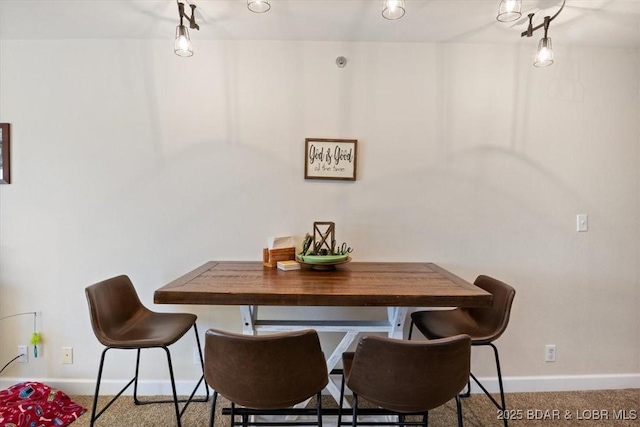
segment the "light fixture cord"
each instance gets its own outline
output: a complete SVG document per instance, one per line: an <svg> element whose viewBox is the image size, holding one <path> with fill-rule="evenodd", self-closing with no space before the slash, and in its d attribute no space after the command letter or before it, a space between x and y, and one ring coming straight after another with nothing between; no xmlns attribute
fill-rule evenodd
<svg viewBox="0 0 640 427"><path fill-rule="evenodd" d="M0 320L3 320L14 317L26 315L33 315L33 334L37 334L37 319L38 313L34 311L35 312L26 312L18 313L1 317L0 316Z"/></svg>
<svg viewBox="0 0 640 427"><path fill-rule="evenodd" d="M6 316L0 318L0 320L8 319L9 318L24 315L33 315L34 317L34 329L35 331L36 322L37 312L22 312L24 313L19 313Z"/></svg>

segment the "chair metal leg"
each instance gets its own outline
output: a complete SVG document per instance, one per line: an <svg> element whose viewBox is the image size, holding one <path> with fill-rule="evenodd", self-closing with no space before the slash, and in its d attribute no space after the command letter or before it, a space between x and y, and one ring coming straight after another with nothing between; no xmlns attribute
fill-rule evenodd
<svg viewBox="0 0 640 427"><path fill-rule="evenodd" d="M414 321L412 320L411 319L410 326L410 327L407 340L411 340L412 336L413 329L414 325Z"/></svg>
<svg viewBox="0 0 640 427"><path fill-rule="evenodd" d="M455 397L456 402L457 414L458 427L463 427L463 417L462 412L461 399L459 395Z"/></svg>
<svg viewBox="0 0 640 427"><path fill-rule="evenodd" d="M133 400L136 405L143 405L159 403L173 403L176 415L177 427L181 427L181 416L186 408L186 404L181 413L179 404L180 400L178 399L170 352L169 348L165 346L161 347L166 353L172 391L173 399L169 400L148 400L142 401L138 399L137 392L137 384L141 349L137 349L136 368L136 375L134 378L134 391ZM201 379L196 387L200 385ZM188 406L188 400L186 400Z"/></svg>
<svg viewBox="0 0 640 427"><path fill-rule="evenodd" d="M424 427L428 427L429 419L429 413L428 411L424 413L423 419Z"/></svg>
<svg viewBox="0 0 640 427"><path fill-rule="evenodd" d="M501 399L501 405L502 403L501 409L504 413L506 410L506 404L502 379L501 369L499 359L498 351L495 345L491 343L489 344L493 349L495 357L500 393ZM503 417L504 425L506 427L508 427L508 423L507 418L509 417Z"/></svg>
<svg viewBox="0 0 640 427"><path fill-rule="evenodd" d="M338 413L337 427L341 427L342 423L342 415L344 399L345 381L344 373L343 372L341 383L340 399L338 403L339 404Z"/></svg>
<svg viewBox="0 0 640 427"><path fill-rule="evenodd" d="M105 359L107 351L111 349L111 347L108 347L103 350L101 357L96 385L96 390L94 395L92 412L91 416L90 425L92 427L97 419L110 407L135 380L137 376L131 379L110 401L96 414L99 392Z"/></svg>
<svg viewBox="0 0 640 427"><path fill-rule="evenodd" d="M134 391L133 396L134 404L136 405L140 405L145 403L141 402L138 398L137 393L138 384L139 368L141 352L141 349L137 349L136 361L134 381Z"/></svg>
<svg viewBox="0 0 640 427"><path fill-rule="evenodd" d="M354 391L353 395L352 414L352 426L355 427L357 426L357 419L358 413L357 415L358 401L357 395Z"/></svg>
<svg viewBox="0 0 640 427"><path fill-rule="evenodd" d="M209 388L205 378L204 377L204 361L202 348L200 343L199 336L196 324L194 323L193 327L195 335L199 356L200 361L203 374L200 381L204 381L205 389L205 398L197 400L189 400L197 402L204 402L208 401L210 395L209 392ZM194 395L196 391L199 386L199 382L191 395Z"/></svg>
<svg viewBox="0 0 640 427"><path fill-rule="evenodd" d="M322 427L323 424L322 419L322 396L321 392L317 392L317 421L318 427Z"/></svg>
<svg viewBox="0 0 640 427"><path fill-rule="evenodd" d="M193 327L195 333L196 341L203 374L198 381L192 391L188 399L186 399L185 404L182 408L180 412L180 418L182 416L191 402L207 402L209 398L209 389L208 385L204 376L204 361L198 333L195 323ZM205 397L201 399L193 399L193 398L199 387L202 382L204 382L205 388ZM178 402L184 402L179 400L178 400Z"/></svg>
<svg viewBox="0 0 640 427"><path fill-rule="evenodd" d="M175 385L175 381L172 364L170 352L167 347L163 347L166 353L171 384L174 403L175 412L177 421L177 427L181 427L181 414L178 400L176 387Z"/></svg>
<svg viewBox="0 0 640 427"><path fill-rule="evenodd" d="M198 381L190 395L187 399L177 399L177 396L175 392L175 382L169 348L167 347L159 347L165 350L167 357L171 382L174 393L174 399L164 400L140 400L137 395L137 389L140 360L141 349L137 349L136 366L134 381L134 389L133 400L136 405L141 405L161 403L172 403L178 406L178 427L181 427L180 419L191 402L207 402L210 395L209 389L204 376L204 360L198 333L197 327L194 323L193 327L196 339L203 374ZM204 381L205 387L205 397L198 399L193 398L198 389ZM181 410L179 408L179 403L185 403Z"/></svg>
<svg viewBox="0 0 640 427"><path fill-rule="evenodd" d="M94 423L97 418L96 415L97 403L98 399L101 380L102 373L103 369L105 356L108 349L109 348L105 348L102 353L100 362L96 384L95 394L94 395L93 404L90 422L90 426L93 427Z"/></svg>
<svg viewBox="0 0 640 427"><path fill-rule="evenodd" d="M211 407L210 414L209 427L214 427L215 418L215 414L217 398L218 393L214 390L213 394Z"/></svg>
<svg viewBox="0 0 640 427"><path fill-rule="evenodd" d="M234 427L235 423L235 405L232 401L231 403L230 412L231 423L230 421L230 427Z"/></svg>
<svg viewBox="0 0 640 427"><path fill-rule="evenodd" d="M491 346L494 352L500 392L501 403L499 403L479 381L472 373L470 375L471 377L488 397L493 403L496 407L502 411L506 411L506 404L503 385L500 365L499 361L498 350L493 343L483 344ZM507 417L503 417L503 422L505 427L508 427L508 422Z"/></svg>

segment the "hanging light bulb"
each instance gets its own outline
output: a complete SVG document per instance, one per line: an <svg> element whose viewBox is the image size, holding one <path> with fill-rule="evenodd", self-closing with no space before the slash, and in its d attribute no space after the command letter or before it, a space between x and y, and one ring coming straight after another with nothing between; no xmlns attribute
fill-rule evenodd
<svg viewBox="0 0 640 427"><path fill-rule="evenodd" d="M247 6L250 11L258 13L263 13L269 11L271 7L270 4L269 0L247 0Z"/></svg>
<svg viewBox="0 0 640 427"><path fill-rule="evenodd" d="M509 22L514 21L520 18L522 14L521 13L522 0L501 0L499 7L499 11L496 19L501 22Z"/></svg>
<svg viewBox="0 0 640 427"><path fill-rule="evenodd" d="M548 37L548 32L550 24L562 11L566 3L566 0L562 0L562 4L559 10L552 16L544 16L544 22L534 27L533 22L534 13L528 13L529 23L527 30L521 33L521 37L532 37L533 33L540 28L544 28L544 37L540 40L533 65L536 67L545 67L554 64L554 55L552 47L552 42L550 37Z"/></svg>
<svg viewBox="0 0 640 427"><path fill-rule="evenodd" d="M178 3L180 22L176 29L176 35L174 43L174 53L179 56L184 57L189 57L193 55L193 48L187 27L182 23L185 18L189 21L190 28L199 30L199 26L195 20L195 13L196 5L190 5L191 11L191 17L186 16L184 12L184 3Z"/></svg>
<svg viewBox="0 0 640 427"><path fill-rule="evenodd" d="M403 17L405 13L405 4L404 0L383 0L383 8L382 13L383 17L389 20L393 20L398 19Z"/></svg>
<svg viewBox="0 0 640 427"><path fill-rule="evenodd" d="M176 37L174 45L174 52L179 56L185 57L189 57L193 55L193 48L192 43L189 36L188 29L183 25L178 25L176 28Z"/></svg>
<svg viewBox="0 0 640 427"><path fill-rule="evenodd" d="M545 67L553 64L553 52L551 39L548 35L548 31L551 20L551 18L547 16L544 21L543 25L544 29L544 34L543 38L539 42L537 51L534 63L534 66L539 67Z"/></svg>
<svg viewBox="0 0 640 427"><path fill-rule="evenodd" d="M553 64L553 52L551 38L546 36L541 39L539 43L538 48L535 59L534 66L539 67L545 67Z"/></svg>

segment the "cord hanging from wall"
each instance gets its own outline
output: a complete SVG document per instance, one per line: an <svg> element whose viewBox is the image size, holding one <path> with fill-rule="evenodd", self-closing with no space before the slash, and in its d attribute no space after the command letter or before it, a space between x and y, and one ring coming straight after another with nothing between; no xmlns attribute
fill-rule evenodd
<svg viewBox="0 0 640 427"><path fill-rule="evenodd" d="M33 357L36 358L41 357L43 353L42 348L42 336L40 332L38 332L37 322L38 312L21 312L23 313L18 313L1 317L0 320L4 320L10 318L26 315L33 315L33 332L30 338L30 343L33 347ZM24 354L19 354L7 363L0 369L0 373L6 369L11 363L19 359Z"/></svg>

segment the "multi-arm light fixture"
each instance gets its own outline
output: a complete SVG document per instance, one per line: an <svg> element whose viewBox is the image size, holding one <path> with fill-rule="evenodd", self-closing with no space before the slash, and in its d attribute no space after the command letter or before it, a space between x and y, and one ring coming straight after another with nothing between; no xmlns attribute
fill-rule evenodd
<svg viewBox="0 0 640 427"><path fill-rule="evenodd" d="M527 30L521 33L521 37L531 37L536 30L544 27L544 35L539 44L535 59L534 66L541 67L553 64L553 52L551 39L548 35L549 24L561 13L567 0L563 0L560 9L552 16L544 16L544 22L534 27L533 22L534 13L528 14L529 22ZM195 17L196 4L189 4L191 11L190 17L185 14L185 4L176 0L179 12L180 23L176 28L176 36L174 46L174 51L178 56L189 57L193 55L193 49L188 30L183 23L185 18L189 23L189 28L199 30L199 26L196 22ZM521 17L522 0L501 0L497 17L499 22L513 22ZM385 19L394 20L402 18L405 14L405 0L383 0L383 6L382 15ZM271 9L270 0L247 0L247 6L250 11L263 14Z"/></svg>
<svg viewBox="0 0 640 427"><path fill-rule="evenodd" d="M534 13L528 14L529 22L527 30L521 33L521 37L532 37L534 32L540 28L544 28L544 36L539 42L535 60L533 65L537 67L544 67L553 64L553 54L551 38L547 36L550 23L558 16L565 6L566 0L563 0L560 9L552 16L544 16L544 22L534 27L533 22ZM521 15L521 0L501 0L497 20L503 22L509 22L518 19Z"/></svg>
<svg viewBox="0 0 640 427"><path fill-rule="evenodd" d="M195 20L195 13L196 5L192 4L189 5L191 9L191 17L188 17L185 13L185 5L181 2L177 2L179 11L180 23L176 28L176 36L174 44L174 51L176 55L184 57L189 57L193 55L193 49L189 34L187 27L183 25L183 19L187 19L189 22L189 28L199 30L199 26Z"/></svg>

